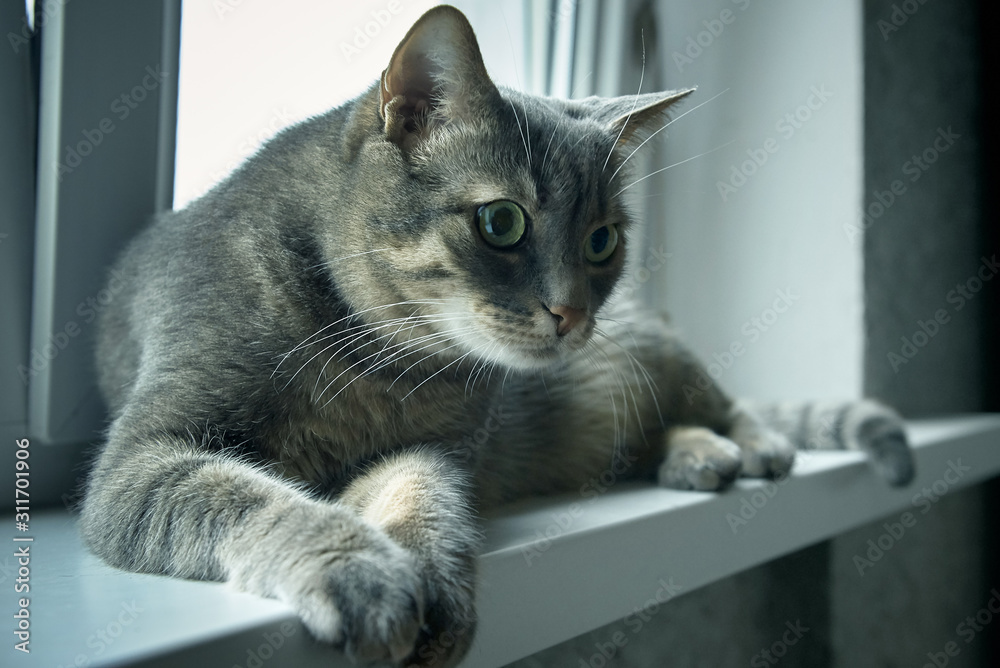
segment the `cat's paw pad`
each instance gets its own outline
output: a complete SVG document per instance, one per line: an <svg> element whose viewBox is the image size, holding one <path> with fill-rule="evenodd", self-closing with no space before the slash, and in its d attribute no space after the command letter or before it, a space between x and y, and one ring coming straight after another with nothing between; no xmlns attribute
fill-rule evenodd
<svg viewBox="0 0 1000 668"><path fill-rule="evenodd" d="M706 428L694 427L690 428L676 428L670 432L668 444L667 457L659 469L658 478L661 485L676 489L710 491L718 490L728 485L739 475L742 465L742 459L740 449L736 444Z"/></svg>
<svg viewBox="0 0 1000 668"><path fill-rule="evenodd" d="M423 607L424 601L422 585L409 555L400 548L392 545L393 549L369 550L330 556L329 562L316 578L315 585L294 598L292 602L305 625L316 638L341 648L352 661L363 663L386 661L398 662L412 652L423 622Z"/></svg>
<svg viewBox="0 0 1000 668"><path fill-rule="evenodd" d="M743 476L770 478L785 476L789 473L793 465L796 453L795 448L785 436L776 432L768 430L762 430L744 437L737 434L731 436L741 449L743 465L742 472Z"/></svg>

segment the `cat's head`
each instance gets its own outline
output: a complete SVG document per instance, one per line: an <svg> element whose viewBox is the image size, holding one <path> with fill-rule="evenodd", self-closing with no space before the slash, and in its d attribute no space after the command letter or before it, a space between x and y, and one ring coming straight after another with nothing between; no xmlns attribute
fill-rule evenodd
<svg viewBox="0 0 1000 668"><path fill-rule="evenodd" d="M350 296L356 308L371 309L371 322L411 312L424 319L417 331L438 349L519 368L540 367L585 344L594 331L596 313L606 303L623 271L630 224L621 190L630 183L620 166L646 135L662 127L667 110L692 90L573 101L544 98L497 87L488 77L474 32L463 14L451 6L438 6L420 18L397 47L370 100L377 103L377 113L359 150L364 171L352 186L365 207L355 210L351 224L362 227L364 244L347 249L358 254L343 271L363 278L352 282L360 288ZM381 309L382 303L408 302L394 309Z"/></svg>

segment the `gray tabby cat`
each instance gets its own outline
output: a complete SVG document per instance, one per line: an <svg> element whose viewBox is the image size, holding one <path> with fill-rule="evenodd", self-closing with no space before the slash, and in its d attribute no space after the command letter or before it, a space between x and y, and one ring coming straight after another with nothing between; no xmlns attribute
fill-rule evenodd
<svg viewBox="0 0 1000 668"><path fill-rule="evenodd" d="M81 524L89 547L117 568L231 582L242 590L287 601L316 638L338 645L355 660L441 666L457 664L472 641L479 511L527 495L575 490L613 465L630 477L682 489L719 490L739 475L774 476L790 470L796 446L865 449L892 484L906 484L913 472L900 418L876 403L755 410L729 399L669 332L662 318L627 307L627 321L603 317L622 272L631 224L621 194L624 158L690 90L612 99L552 100L495 87L486 72L473 31L460 11L442 5L425 14L400 42L379 82L356 100L282 132L213 191L183 210L163 215L131 244L116 267L129 281L102 321L98 357L101 386L113 413L106 444L88 482ZM481 428L494 432L481 448L471 436ZM457 643L438 642L452 630Z"/></svg>

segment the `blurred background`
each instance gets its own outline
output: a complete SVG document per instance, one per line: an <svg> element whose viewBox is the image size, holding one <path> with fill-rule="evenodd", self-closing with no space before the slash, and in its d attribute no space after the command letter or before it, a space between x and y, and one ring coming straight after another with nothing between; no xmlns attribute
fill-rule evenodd
<svg viewBox="0 0 1000 668"><path fill-rule="evenodd" d="M876 0L797 2L790 0L536 0L454 2L474 24L491 75L499 84L554 96L623 95L698 85L671 125L637 153L631 201L643 231L623 287L666 311L714 377L732 394L769 400L874 396L896 406L908 419L999 410L997 212L987 184L996 182L996 130L984 106L997 23L982 0ZM375 81L410 24L436 2L421 0L186 0L72 2L0 0L6 46L0 65L0 285L0 433L6 463L15 438L31 437L40 462L33 488L46 503L65 506L105 423L91 361L94 317L116 297L105 270L127 239L157 211L182 207L204 193L280 129L349 100ZM753 655L789 617L808 617L815 628L795 665L922 665L968 611L981 607L996 579L995 484L949 497L893 557L897 565L857 579L849 556L863 529L680 598L656 618L657 629L614 656L615 665L721 665ZM528 665L587 665L609 628L524 661ZM948 665L989 665L995 633L987 632Z"/></svg>

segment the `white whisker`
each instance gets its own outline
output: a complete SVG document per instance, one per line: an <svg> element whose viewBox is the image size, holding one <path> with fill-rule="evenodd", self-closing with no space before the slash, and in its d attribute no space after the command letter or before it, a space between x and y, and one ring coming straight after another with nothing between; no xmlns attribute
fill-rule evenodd
<svg viewBox="0 0 1000 668"><path fill-rule="evenodd" d="M507 370L501 383L501 389L500 393L501 397L503 397L505 386L508 378L510 374L514 367L507 366Z"/></svg>
<svg viewBox="0 0 1000 668"><path fill-rule="evenodd" d="M527 142L525 138L525 133L521 126L520 120L518 116L515 108L512 101L508 100L518 126L519 131L526 153L530 166L530 150ZM525 118L526 122L527 120L526 116Z"/></svg>
<svg viewBox="0 0 1000 668"><path fill-rule="evenodd" d="M424 315L413 315L402 318L397 318L357 325L323 337L303 347L303 349L332 338L336 338L336 340L306 360L285 384L282 390L286 389L302 370L318 357L343 341L349 339L342 347L332 353L321 369L319 376L321 377L327 366L342 350L350 345L355 341L379 330L400 323L400 328L408 322L418 320L411 327L411 329L422 324L428 324L458 320L459 318L438 317L438 313L432 316ZM394 334L380 336L361 346L357 350ZM456 316L463 315L457 312Z"/></svg>
<svg viewBox="0 0 1000 668"><path fill-rule="evenodd" d="M355 376L331 397L321 408L324 408L352 384L359 379L387 366L390 362L384 361L375 367ZM318 401L334 383L338 379L353 368L357 366L373 356L381 354L382 350L354 363L331 380L314 401ZM447 341L456 338L452 332L443 332L420 337L412 342L403 342L415 345L417 341L424 340L435 337L443 338ZM393 384L404 374L417 364L426 359L458 345L461 343L449 346L442 350L427 356L413 365L409 367L393 381ZM420 350L442 343L438 341L434 341L428 345L421 347ZM420 351L406 352L408 353L395 358L398 360ZM392 385L386 390L391 389Z"/></svg>
<svg viewBox="0 0 1000 668"><path fill-rule="evenodd" d="M424 361L430 358L440 354L452 348L462 345L462 341L448 346L441 350L432 353L422 358L408 367L395 378L387 389L387 393L391 389L400 378L416 366L420 364ZM440 369L434 375L437 373L444 369Z"/></svg>
<svg viewBox="0 0 1000 668"><path fill-rule="evenodd" d="M411 341L403 342L410 345L395 352L377 365L366 371L363 375L369 375L375 373L388 366L400 360L422 351L435 345L439 345L444 342L457 339L459 335L477 331L474 325L454 330L416 338ZM418 347L415 347L426 341L431 340L436 337L444 338L444 341L433 341L429 344Z"/></svg>
<svg viewBox="0 0 1000 668"><path fill-rule="evenodd" d="M580 88L583 84L587 82L594 73L594 70L592 70L575 85L570 95L570 99L576 98Z"/></svg>
<svg viewBox="0 0 1000 668"><path fill-rule="evenodd" d="M340 261L356 257L374 253L387 251L393 249L388 247L366 251L356 253L339 257L333 259L307 268L309 270L325 266L328 266Z"/></svg>
<svg viewBox="0 0 1000 668"><path fill-rule="evenodd" d="M501 10L507 33L512 59L514 62L515 81L519 90L523 90L520 81L518 73L518 66L511 33L505 14L501 6ZM518 120L516 111L512 102L508 100L512 109L514 112L525 148L529 166L531 165L530 130L528 123L527 113L525 113L525 123L527 135L527 141L525 138L525 131L521 131L520 121Z"/></svg>
<svg viewBox="0 0 1000 668"><path fill-rule="evenodd" d="M645 63L644 31L640 31L640 35L642 44L642 64L639 83L636 95L635 95L632 107L615 140L602 168L602 173L605 171L608 164L620 139L624 132L638 102L642 87L644 77Z"/></svg>
<svg viewBox="0 0 1000 668"><path fill-rule="evenodd" d="M392 332L379 336L356 348L351 352L356 353L366 346L376 343L383 338L387 338L386 344L380 350L361 359L359 362L363 362L375 356L376 363L379 356L387 350L409 344L413 341L418 341L437 336L448 335L444 333L437 332L421 336L414 340L409 338L405 341L397 343L391 346L387 345L393 340L389 337L395 336L399 331L397 328L397 332ZM355 341L370 333L366 330L355 336L340 348L333 352L321 368L312 392L314 393L330 362L336 359L337 354L349 346ZM407 329L412 332L415 327L430 322L440 322L439 321L431 321L417 321ZM338 343L339 342L335 342L309 360L310 361ZM404 323L412 318L406 318L400 326ZM445 322L456 319L444 319Z"/></svg>
<svg viewBox="0 0 1000 668"><path fill-rule="evenodd" d="M626 190L655 175L672 168L717 151L735 143L736 139L712 149L691 157L655 171L634 181L617 192L614 196L617 197Z"/></svg>
<svg viewBox="0 0 1000 668"><path fill-rule="evenodd" d="M543 156L543 162L542 160L540 171L544 173L545 166L549 152L550 147L551 149L552 142L555 136L558 131L562 126L563 118L562 120L561 116L553 130L547 145L546 150Z"/></svg>
<svg viewBox="0 0 1000 668"><path fill-rule="evenodd" d="M399 400L403 401L415 392L420 387L445 370L455 363L459 363L471 354L481 349L482 346L468 352L444 366L419 383Z"/></svg>
<svg viewBox="0 0 1000 668"><path fill-rule="evenodd" d="M409 304L424 305L435 305L445 303L445 300L406 300L395 303L373 307L359 311L355 311L344 317L330 323L324 326L309 336L289 351L284 354L271 375L272 379L280 367L289 356L302 348L313 344L306 344L312 339L328 329L346 320L358 317L360 315L371 311Z"/></svg>
<svg viewBox="0 0 1000 668"><path fill-rule="evenodd" d="M475 384L474 375L477 379L479 375L488 362L488 357L493 351L498 344L495 344L493 348L486 355L482 356L475 362L470 370L466 383L464 392L466 396L470 396L474 389ZM470 391L470 381L473 384Z"/></svg>
<svg viewBox="0 0 1000 668"><path fill-rule="evenodd" d="M595 327L594 332L620 349L634 365L633 374L637 368L642 374L645 382L649 390L654 403L661 426L665 425L658 400L659 388L656 383L643 364L623 346L608 335ZM638 382L638 375L636 379Z"/></svg>

